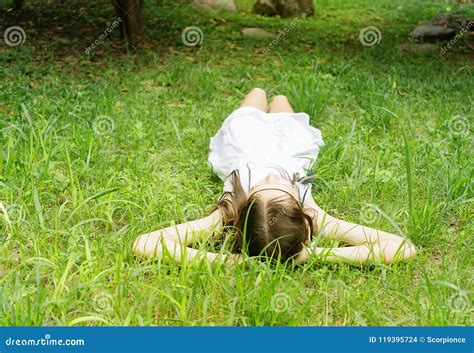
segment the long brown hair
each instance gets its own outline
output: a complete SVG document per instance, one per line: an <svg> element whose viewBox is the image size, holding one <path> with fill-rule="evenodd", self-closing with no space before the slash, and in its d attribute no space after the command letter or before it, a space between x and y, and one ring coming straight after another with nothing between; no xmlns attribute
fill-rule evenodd
<svg viewBox="0 0 474 353"><path fill-rule="evenodd" d="M312 238L315 226L311 216L306 213L302 201L289 194L269 200L264 200L258 192L248 195L244 190L240 181L239 174L236 169L229 177L233 188L233 192L224 192L214 210L218 208L222 214L224 229L231 232L231 243L233 252L240 253L247 250L249 256L258 256L265 255L272 258L278 258L283 262L294 257L302 251L303 247ZM287 173L286 175L288 180L295 184L295 175L291 181Z"/></svg>

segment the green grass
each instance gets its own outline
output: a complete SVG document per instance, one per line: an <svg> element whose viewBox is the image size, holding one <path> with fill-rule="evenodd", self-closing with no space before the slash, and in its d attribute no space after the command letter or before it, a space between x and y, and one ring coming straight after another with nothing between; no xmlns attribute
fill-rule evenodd
<svg viewBox="0 0 474 353"><path fill-rule="evenodd" d="M138 52L125 54L110 46L119 39L116 30L89 56L83 53L114 18L110 3L90 2L84 10L73 2L67 8L31 1L26 4L23 17L5 12L1 28L19 24L28 34L24 45L13 48L0 44L0 127L1 131L0 196L0 324L9 325L472 325L473 249L472 169L473 71L471 46L465 37L443 56L436 52L400 52L398 44L409 42L408 34L418 22L428 20L443 10L473 14L472 7L444 1L352 1L316 1L316 17L301 20L266 56L262 51L269 41L245 38L238 32L242 27L257 26L276 32L292 21L254 16L248 12L252 2L239 3L240 14L211 14L169 2L158 5L148 0L144 15L147 38ZM255 86L266 88L269 94L287 94L296 110L309 112L313 125L321 129L326 145L318 158L313 194L318 203L338 217L409 236L419 249L419 256L412 262L359 268L343 264L328 265L315 262L298 267L251 262L248 269L198 263L179 266L169 262L142 261L131 253L131 243L138 234L205 215L219 197L223 185L207 165L209 139L249 89ZM201 47L185 47L180 36L186 26L199 26L205 35ZM358 40L359 30L374 25L383 33L380 45L364 48Z"/></svg>

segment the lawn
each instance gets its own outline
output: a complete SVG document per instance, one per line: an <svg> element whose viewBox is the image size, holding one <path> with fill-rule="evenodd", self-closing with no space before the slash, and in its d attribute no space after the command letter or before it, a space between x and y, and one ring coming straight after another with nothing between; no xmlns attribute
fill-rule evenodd
<svg viewBox="0 0 474 353"><path fill-rule="evenodd" d="M146 37L137 51L124 52L115 29L89 55L84 52L115 19L111 3L70 1L67 6L34 0L26 2L22 16L2 10L1 27L21 26L27 35L24 44L14 47L0 43L0 145L0 324L12 325L472 325L473 317L473 134L473 56L465 36L449 52L400 50L399 45L410 42L409 33L418 22L429 20L441 12L460 12L474 17L474 7L446 1L383 0L315 1L316 16L299 20L275 47L263 53L271 39L243 37L242 27L258 27L276 33L296 20L260 17L250 14L251 1L238 2L240 13L209 13L172 1L147 1L143 14ZM252 260L246 268L195 262L179 266L171 262L139 259L130 250L136 235L205 215L216 202L223 186L207 164L209 139L246 93L254 86L265 88L269 95L286 94L296 110L310 113L312 124L321 130L326 144L317 162L313 195L319 204L337 217L408 236L419 249L417 258L406 263L357 267L342 263L328 265L315 260L302 266L269 264ZM187 26L197 26L203 33L201 46L185 46L180 35ZM379 45L365 46L358 40L360 30L373 25L382 33Z"/></svg>

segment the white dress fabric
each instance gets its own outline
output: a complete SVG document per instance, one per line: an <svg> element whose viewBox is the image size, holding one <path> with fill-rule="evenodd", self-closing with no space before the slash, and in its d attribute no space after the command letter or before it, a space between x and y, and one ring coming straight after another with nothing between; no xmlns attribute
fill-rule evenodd
<svg viewBox="0 0 474 353"><path fill-rule="evenodd" d="M228 176L235 170L239 171L240 180L244 190L248 192L252 187L271 173L279 174L278 168L283 168L292 178L294 173L299 173L300 177L306 176L309 168L316 159L318 155L320 147L324 145L320 130L309 125L309 116L305 113L267 113L253 107L240 107L227 117L218 131L210 140L210 152L208 160L214 171L224 182L224 192L233 190L232 185ZM306 192L311 192L311 184L299 184L300 201Z"/></svg>

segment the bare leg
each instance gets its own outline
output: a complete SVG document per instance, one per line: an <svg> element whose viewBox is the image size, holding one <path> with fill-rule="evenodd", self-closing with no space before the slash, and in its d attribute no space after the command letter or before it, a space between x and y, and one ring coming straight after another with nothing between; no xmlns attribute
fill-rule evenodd
<svg viewBox="0 0 474 353"><path fill-rule="evenodd" d="M278 95L273 98L273 99L269 107L269 113L285 112L292 113L294 112L286 96L282 95Z"/></svg>
<svg viewBox="0 0 474 353"><path fill-rule="evenodd" d="M242 102L240 106L241 107L253 107L261 110L265 112L267 111L267 103L266 92L262 89L258 88L254 88L253 90L248 93Z"/></svg>

